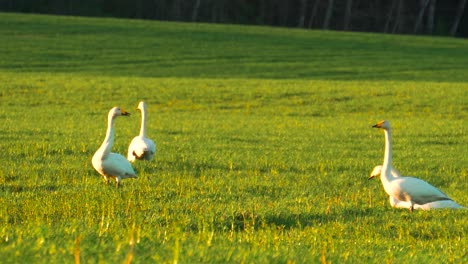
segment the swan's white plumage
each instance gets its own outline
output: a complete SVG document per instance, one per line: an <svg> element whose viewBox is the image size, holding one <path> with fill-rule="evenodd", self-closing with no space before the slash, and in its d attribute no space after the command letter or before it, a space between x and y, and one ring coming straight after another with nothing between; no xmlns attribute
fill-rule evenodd
<svg viewBox="0 0 468 264"><path fill-rule="evenodd" d="M128 149L127 158L130 162L134 162L136 159L143 160L151 160L156 152L156 147L154 142L150 139L146 137L146 103L142 101L139 104L137 109L141 110L142 119L141 123L140 134L132 139Z"/></svg>
<svg viewBox="0 0 468 264"><path fill-rule="evenodd" d="M375 166L371 173L369 177L369 179L380 176L382 168L382 165L379 165ZM393 177L401 177L401 175L399 171L393 167L391 167L391 173Z"/></svg>
<svg viewBox="0 0 468 264"><path fill-rule="evenodd" d="M107 129L105 138L102 144L98 150L94 153L92 160L92 164L96 171L104 177L107 184L110 178L115 178L116 182L116 186L119 187L121 179L130 178L137 178L136 174L130 163L125 159L125 157L119 154L110 152L114 141L114 119L118 116L125 115L123 116L129 115L128 113L118 107L114 107L109 111Z"/></svg>
<svg viewBox="0 0 468 264"><path fill-rule="evenodd" d="M437 201L431 202L424 204L414 204L414 210L428 210L432 209L453 208L453 209L460 208L465 208L452 200L443 200L441 201ZM409 209L412 203L404 201L401 201L389 195L389 202L392 207L401 208L405 208ZM382 164L374 167L368 179L380 176L382 168ZM401 177L401 174L395 168L391 167L391 173L393 177Z"/></svg>
<svg viewBox="0 0 468 264"><path fill-rule="evenodd" d="M396 177L391 174L392 146L392 140L390 123L384 119L372 127L383 129L385 134L385 151L381 174L381 179L384 189L388 195L399 201L406 202L410 211L414 209L415 204L424 205L430 203L441 201L453 201L448 196L438 189L426 182L420 179L412 177Z"/></svg>

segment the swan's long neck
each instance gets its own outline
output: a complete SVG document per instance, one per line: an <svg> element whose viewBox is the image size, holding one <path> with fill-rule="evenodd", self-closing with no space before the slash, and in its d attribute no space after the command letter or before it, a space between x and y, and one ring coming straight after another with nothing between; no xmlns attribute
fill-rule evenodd
<svg viewBox="0 0 468 264"><path fill-rule="evenodd" d="M383 183L387 182L393 179L394 178L391 173L391 169L392 167L391 163L392 159L392 143L391 130L389 129L384 129L385 139L385 146L384 159L382 168L381 179Z"/></svg>
<svg viewBox="0 0 468 264"><path fill-rule="evenodd" d="M141 109L141 113L142 119L140 131L140 136L142 137L146 137L146 108L144 107L142 108Z"/></svg>
<svg viewBox="0 0 468 264"><path fill-rule="evenodd" d="M100 151L102 151L104 156L108 155L110 153L112 146L114 142L114 119L112 115L110 113L108 117L108 122L106 134L105 138L100 148Z"/></svg>

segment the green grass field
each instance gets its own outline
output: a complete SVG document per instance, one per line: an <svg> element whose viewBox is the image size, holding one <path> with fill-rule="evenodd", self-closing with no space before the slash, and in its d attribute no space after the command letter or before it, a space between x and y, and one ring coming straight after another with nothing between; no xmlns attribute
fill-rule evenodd
<svg viewBox="0 0 468 264"><path fill-rule="evenodd" d="M460 263L468 262L468 210L409 211L391 208L379 180L367 181L370 170L383 161L384 135L370 126L382 119L388 119L393 125L393 165L404 174L419 177L438 187L462 205L467 206L468 118L468 41L460 39L312 31L275 28L8 14L0 14L0 202L0 261L4 263L128 263ZM121 189L107 186L91 165L91 158L105 137L107 111L117 104L133 114L116 120L116 140L112 151L125 154L131 140L139 131L140 115L135 108L141 99L148 103L148 136L156 142L158 150L154 160L134 164L140 178L123 180Z"/></svg>

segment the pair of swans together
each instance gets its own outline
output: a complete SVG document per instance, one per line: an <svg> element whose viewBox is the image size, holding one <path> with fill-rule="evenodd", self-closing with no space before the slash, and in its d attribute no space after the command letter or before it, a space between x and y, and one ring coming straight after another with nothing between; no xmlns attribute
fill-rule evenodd
<svg viewBox="0 0 468 264"><path fill-rule="evenodd" d="M141 111L142 117L141 129L139 135L133 138L128 148L127 159L120 154L111 152L111 149L114 142L114 119L119 116L127 116L131 115L120 107L113 107L108 114L107 129L105 139L100 147L93 156L92 160L92 164L95 170L104 177L107 184L110 178L115 178L116 186L119 187L121 179L136 178L137 176L130 162L134 162L136 159L145 160L151 160L156 151L155 145L153 141L146 137L146 105L142 100L139 104L137 109Z"/></svg>
<svg viewBox="0 0 468 264"><path fill-rule="evenodd" d="M398 171L391 166L392 156L392 141L390 124L388 121L382 120L372 127L383 129L385 134L385 148L384 161L382 166L376 166L372 172L369 178L380 176L385 191L389 196L389 200L392 207L407 208L411 211L415 209L427 210L441 208L465 208L458 204L440 190L426 182L420 179L411 177L402 177Z"/></svg>

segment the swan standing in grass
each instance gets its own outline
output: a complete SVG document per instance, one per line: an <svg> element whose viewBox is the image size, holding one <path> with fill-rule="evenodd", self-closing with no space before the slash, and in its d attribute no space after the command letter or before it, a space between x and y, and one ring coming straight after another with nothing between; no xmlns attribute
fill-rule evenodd
<svg viewBox="0 0 468 264"><path fill-rule="evenodd" d="M412 212L414 208L415 204L422 205L429 203L441 201L453 201L451 198L430 184L420 179L411 177L396 177L391 174L392 165L391 167L392 155L392 140L390 123L384 119L372 127L383 129L385 136L385 148L384 159L380 177L385 191L390 196L399 201L408 203L407 208Z"/></svg>
<svg viewBox="0 0 468 264"><path fill-rule="evenodd" d="M443 200L441 201L430 202L422 205L418 204L414 204L414 210L428 210L432 209L451 208L455 209L460 208L465 208L452 200ZM389 202L392 207L401 208L410 208L410 203L396 199L389 195ZM379 165L374 168L369 177L369 179L380 176L382 168L383 166ZM393 177L401 177L401 175L396 169L392 167L391 169L391 173Z"/></svg>
<svg viewBox="0 0 468 264"><path fill-rule="evenodd" d="M141 124L140 133L138 136L134 137L129 146L128 151L127 157L128 161L133 162L137 159L142 160L151 160L153 157L156 151L155 143L150 139L146 137L146 102L141 101L137 107L141 112L142 120Z"/></svg>
<svg viewBox="0 0 468 264"><path fill-rule="evenodd" d="M102 175L108 184L110 178L115 178L116 183L116 187L119 187L120 181L126 178L137 178L136 174L130 163L125 159L125 157L119 154L110 152L114 141L114 119L118 116L128 116L129 114L122 109L118 107L114 107L109 111L108 118L107 129L105 139L100 147L93 156L92 161L93 166L98 173Z"/></svg>

